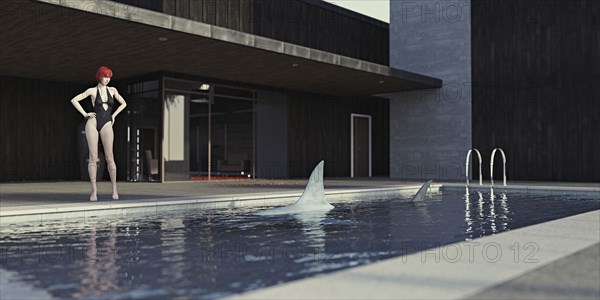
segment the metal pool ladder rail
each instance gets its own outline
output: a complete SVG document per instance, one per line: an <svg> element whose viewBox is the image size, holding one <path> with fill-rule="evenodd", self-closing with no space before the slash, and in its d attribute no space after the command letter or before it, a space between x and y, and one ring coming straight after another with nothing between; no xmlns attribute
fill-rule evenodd
<svg viewBox="0 0 600 300"><path fill-rule="evenodd" d="M493 179L493 174L494 158L496 151L499 150L502 155L503 161L503 185L506 186L506 157L504 151L500 148L495 148L492 152L491 156L490 167L490 172L491 186L493 187L494 184Z"/></svg>
<svg viewBox="0 0 600 300"><path fill-rule="evenodd" d="M466 186L469 187L469 161L473 150L477 153L479 163L479 185L482 185L482 158L480 153L477 148L473 148L468 150L466 158L465 166L466 182ZM504 151L500 148L494 148L491 154L490 165L490 170L491 188L494 184L493 179L493 173L494 159L496 151L499 150L502 155L503 161L503 185L506 186L506 157Z"/></svg>
<svg viewBox="0 0 600 300"><path fill-rule="evenodd" d="M471 154L473 150L477 153L479 164L479 185L482 185L482 158L480 153L477 148L473 148L469 150L468 150L466 158L466 164L465 162L466 168L466 184L468 187L469 183L469 174L468 176L469 170L469 161Z"/></svg>

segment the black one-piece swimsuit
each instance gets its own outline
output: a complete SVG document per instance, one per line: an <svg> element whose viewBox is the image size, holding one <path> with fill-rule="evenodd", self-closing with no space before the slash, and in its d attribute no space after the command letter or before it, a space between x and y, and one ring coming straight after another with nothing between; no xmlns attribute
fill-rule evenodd
<svg viewBox="0 0 600 300"><path fill-rule="evenodd" d="M107 95L108 99L107 102L103 102L100 96L99 90L97 87L97 92L95 100L94 109L95 114L96 112L97 131L99 132L102 128L107 122L112 122L112 109L114 105L114 100L109 91L107 89ZM105 110L102 104L107 104L108 108Z"/></svg>

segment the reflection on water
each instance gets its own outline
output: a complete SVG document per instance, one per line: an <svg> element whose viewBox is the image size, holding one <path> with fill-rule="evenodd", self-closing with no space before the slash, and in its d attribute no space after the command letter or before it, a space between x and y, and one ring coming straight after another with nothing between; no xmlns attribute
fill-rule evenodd
<svg viewBox="0 0 600 300"><path fill-rule="evenodd" d="M598 208L600 200L561 195L553 198L542 194L521 194L490 190L491 191L450 190L435 194L429 200L416 204L407 199L381 200L365 200L358 202L337 203L333 211L264 217L253 215L257 209L215 210L194 210L148 215L129 215L125 218L74 220L58 222L41 226L35 224L3 225L0 230L0 266L28 285L42 289L57 298L105 298L116 299L217 298L326 272L338 270L379 260L521 227Z"/></svg>
<svg viewBox="0 0 600 300"><path fill-rule="evenodd" d="M498 194L494 192L493 188L490 188L489 195L485 196L483 192L479 191L470 194L469 188L466 187L463 197L465 205L465 234L470 237L473 237L473 226L474 223L478 224L478 230L479 232L492 234L507 230L511 219L511 214L508 203L508 199L506 193L502 192ZM476 200L476 209L471 209L475 204ZM474 237L478 237L479 235L474 236Z"/></svg>
<svg viewBox="0 0 600 300"><path fill-rule="evenodd" d="M326 234L324 228L324 222L327 216L327 211L308 211L294 214L291 215L295 218L302 224L302 228L304 233L308 238L311 242L307 245L319 252L324 252Z"/></svg>
<svg viewBox="0 0 600 300"><path fill-rule="evenodd" d="M108 291L119 291L118 276L119 266L116 262L116 228L113 224L109 224L110 228L107 237L103 242L99 243L97 235L96 225L91 226L89 236L87 240L87 249L80 276L80 282L77 289L73 294L73 297L80 298L87 298L93 296L99 296Z"/></svg>

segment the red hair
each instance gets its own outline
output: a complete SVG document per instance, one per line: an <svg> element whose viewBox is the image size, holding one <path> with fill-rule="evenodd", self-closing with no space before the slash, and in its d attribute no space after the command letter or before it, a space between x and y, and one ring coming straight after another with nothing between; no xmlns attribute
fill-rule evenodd
<svg viewBox="0 0 600 300"><path fill-rule="evenodd" d="M113 75L113 73L111 69L105 66L102 66L97 70L96 75L97 82L99 82L100 83L103 77L107 77L111 78Z"/></svg>

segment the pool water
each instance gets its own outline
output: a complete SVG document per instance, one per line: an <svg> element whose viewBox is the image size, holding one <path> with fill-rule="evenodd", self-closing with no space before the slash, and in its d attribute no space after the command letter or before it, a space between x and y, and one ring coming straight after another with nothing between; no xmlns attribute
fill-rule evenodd
<svg viewBox="0 0 600 300"><path fill-rule="evenodd" d="M467 193L464 189L443 189L422 203L413 203L408 199L368 200L334 203L335 209L327 213L262 217L253 215L259 208L175 211L157 214L128 216L124 218L104 218L63 221L43 224L23 224L3 225L0 234L0 268L15 274L18 281L46 292L56 298L113 299L217 298L286 282L314 275L365 264L384 259L462 241L598 209L600 205L600 195L592 193L586 194L546 193L471 191Z"/></svg>

